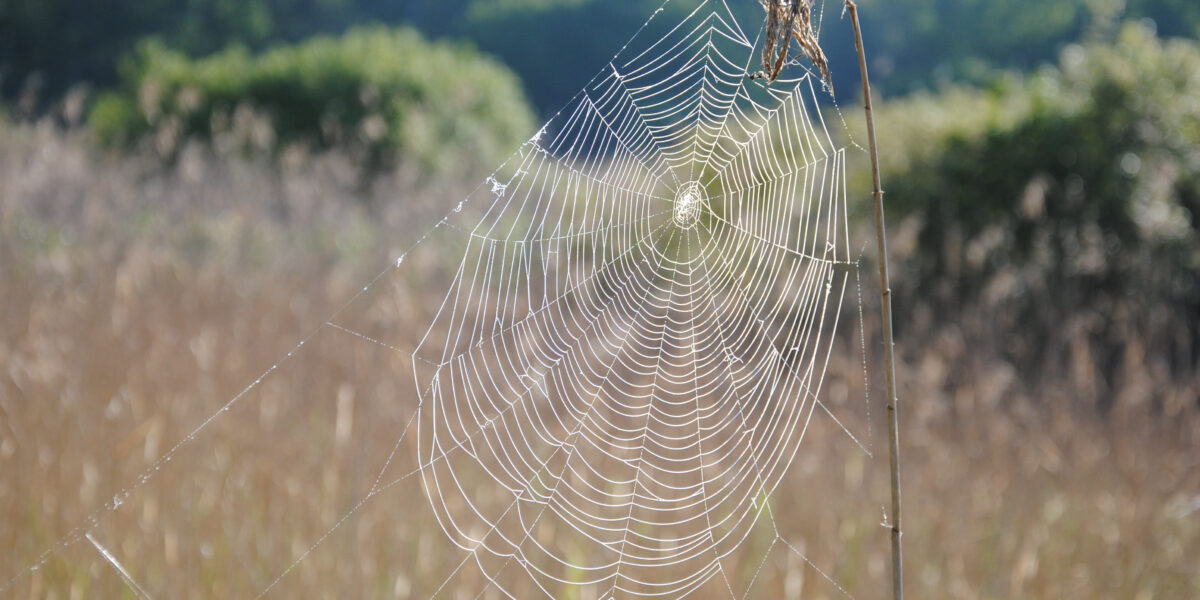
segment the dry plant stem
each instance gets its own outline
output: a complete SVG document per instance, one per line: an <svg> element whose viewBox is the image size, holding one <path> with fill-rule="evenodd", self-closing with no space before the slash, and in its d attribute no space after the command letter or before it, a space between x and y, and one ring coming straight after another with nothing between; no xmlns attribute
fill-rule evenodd
<svg viewBox="0 0 1200 600"><path fill-rule="evenodd" d="M764 70L751 75L751 79L766 78L772 84L778 77L787 61L791 42L794 38L805 56L809 58L820 73L823 84L832 87L832 80L826 57L821 49L812 27L811 0L793 0L787 4L784 0L759 0L767 14L762 62Z"/></svg>
<svg viewBox="0 0 1200 600"><path fill-rule="evenodd" d="M899 471L898 421L891 295L883 201L878 155L867 66L856 4L851 0L845 0L845 5L850 14L861 71L864 97L864 102L872 170L881 294L881 306L886 375L888 427L889 437L892 509L888 519L891 532L893 560L893 595L896 600L903 599L901 495Z"/></svg>

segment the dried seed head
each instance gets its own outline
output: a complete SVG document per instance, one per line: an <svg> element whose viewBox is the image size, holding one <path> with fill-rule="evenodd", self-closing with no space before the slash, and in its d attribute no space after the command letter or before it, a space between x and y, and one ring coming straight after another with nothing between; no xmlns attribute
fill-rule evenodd
<svg viewBox="0 0 1200 600"><path fill-rule="evenodd" d="M765 37L763 52L763 71L752 75L753 78L765 78L770 82L774 82L787 62L791 41L796 41L805 57L809 59L819 71L822 81L831 87L832 82L827 60L820 46L812 27L812 0L759 0L766 12Z"/></svg>

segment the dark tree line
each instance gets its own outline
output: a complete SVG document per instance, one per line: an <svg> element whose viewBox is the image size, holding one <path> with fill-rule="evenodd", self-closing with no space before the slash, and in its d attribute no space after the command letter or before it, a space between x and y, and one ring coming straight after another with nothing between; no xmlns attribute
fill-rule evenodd
<svg viewBox="0 0 1200 600"><path fill-rule="evenodd" d="M544 112L571 95L661 3L657 0L465 0L458 2L435 0L97 0L87 2L56 0L6 0L0 3L0 92L9 100L32 84L44 99L51 99L80 81L106 88L116 82L120 63L145 37L157 37L169 48L198 57L237 43L255 51L274 44L295 42L318 33L339 33L352 26L370 22L414 25L428 36L465 38L510 64L522 78L536 105ZM886 93L903 92L947 80L983 82L999 68L1027 68L1052 59L1063 45L1127 19L1154 19L1161 36L1196 36L1200 22L1200 4L1192 0L1129 0L1121 4L1102 0L1017 0L1009 3L986 0L861 0L864 25L880 83ZM845 27L839 26L840 2L827 0L813 10L823 23L823 38L834 69L835 87L850 95L858 83ZM763 15L756 0L730 2L744 22L753 23ZM685 11L684 2L673 2L668 10Z"/></svg>

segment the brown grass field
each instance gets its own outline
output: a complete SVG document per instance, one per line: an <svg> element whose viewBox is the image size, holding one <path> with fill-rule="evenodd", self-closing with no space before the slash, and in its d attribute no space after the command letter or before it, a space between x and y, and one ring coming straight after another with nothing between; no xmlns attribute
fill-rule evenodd
<svg viewBox="0 0 1200 600"><path fill-rule="evenodd" d="M422 245L403 271L388 272L362 297L355 294L467 191L467 184L411 186L402 176L382 182L363 200L352 169L335 157L286 156L280 169L188 151L167 174L151 159L98 156L76 135L45 124L0 128L0 598L137 598L104 552L109 552L147 596L158 598L309 598L499 598L471 560L452 546L431 517L415 466L416 438L408 435L387 462L416 406L408 355L322 324L329 319L391 345L412 349L429 308L445 288L437 244ZM1165 385L1148 376L1103 418L1076 380L1030 382L1006 364L973 359L953 327L942 327L917 344L899 343L907 591L911 598L1041 598L1186 599L1200 597L1200 422L1194 385ZM888 560L886 459L871 275L862 273L872 409L866 410L857 300L850 300L824 390L826 402L877 451L870 459L829 426L813 428L791 471L770 502L778 531L812 562L807 564L763 532L723 565L738 596L754 598L886 598ZM378 478L392 485L355 510ZM696 597L729 597L724 585L712 584Z"/></svg>

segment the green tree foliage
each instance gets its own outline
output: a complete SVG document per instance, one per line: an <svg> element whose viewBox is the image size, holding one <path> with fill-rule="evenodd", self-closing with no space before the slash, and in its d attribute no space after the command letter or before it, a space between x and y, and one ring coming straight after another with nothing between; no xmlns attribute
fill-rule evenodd
<svg viewBox="0 0 1200 600"><path fill-rule="evenodd" d="M615 53L621 43L663 3L659 0L299 0L114 0L74 3L40 0L5 0L0 3L0 87L9 98L36 72L44 79L44 96L51 98L80 80L106 87L117 80L117 59L132 51L145 36L156 36L171 48L193 57L205 55L237 42L256 52L276 43L293 43L317 33L338 33L362 23L411 24L431 36L465 37L513 66L543 113L564 102ZM873 58L876 82L889 95L932 87L948 81L986 82L1002 69L1032 67L1053 58L1062 46L1125 18L1154 19L1162 36L1200 35L1200 3L1187 0L860 0L867 47ZM847 26L838 19L839 0L822 0L823 34L838 90L851 97L857 89L857 65ZM757 0L728 0L728 6L753 30L763 16ZM669 3L659 23L673 20L688 9L686 1Z"/></svg>
<svg viewBox="0 0 1200 600"><path fill-rule="evenodd" d="M77 82L107 85L115 82L118 58L133 50L144 36L155 35L174 48L193 56L214 52L234 42L258 49L275 42L293 42L320 32L339 32L351 25L371 20L398 22L404 17L404 3L385 0L189 0L185 3L172 0L108 0L101 2L64 2L56 0L5 0L0 3L0 72L5 95L11 95L33 73L44 79L45 92L51 96Z"/></svg>
<svg viewBox="0 0 1200 600"><path fill-rule="evenodd" d="M489 164L500 161L534 130L534 118L515 76L503 66L465 46L443 42L429 43L411 29L391 30L379 27L352 30L339 38L320 36L298 45L277 47L256 56L240 45L196 61L154 42L144 44L123 67L122 90L99 98L88 119L97 136L105 143L126 143L152 137L168 153L188 138L230 139L271 151L297 142L319 148L343 146L364 151L368 168L379 168L398 158L441 172L452 167L454 161L466 156Z"/></svg>
<svg viewBox="0 0 1200 600"><path fill-rule="evenodd" d="M1032 68L1053 59L1064 46L1087 38L1109 34L1122 20L1145 19L1154 22L1160 35L1190 37L1200 36L1200 3L1188 0L974 0L859 0L860 7L876 77L886 93L893 95L959 82L986 84L1006 70Z"/></svg>
<svg viewBox="0 0 1200 600"><path fill-rule="evenodd" d="M967 80L977 82L986 81L996 67L1029 67L1052 56L1061 44L1078 38L1089 19L1088 0L1013 0L998 2L991 0L863 0L860 4L864 30L873 33L874 39L868 41L880 81L889 93L904 92L942 82Z"/></svg>
<svg viewBox="0 0 1200 600"><path fill-rule="evenodd" d="M1090 35L1105 33L1123 18L1144 18L1156 21L1161 35L1194 36L1200 33L1200 3L1185 0L859 0L867 48L873 60L876 81L889 96L959 81L986 83L1009 68L1026 69L1054 59L1061 48ZM535 103L544 111L566 100L615 53L624 37L636 30L662 2L658 0L476 0L459 4L424 2L441 6L412 12L426 31L470 38L486 51L500 57L521 74ZM824 46L834 69L835 87L843 96L853 97L859 86L857 63L848 26L839 20L839 2L821 2L818 12ZM753 37L763 14L756 0L731 0L728 4ZM676 21L689 7L673 1L658 22Z"/></svg>
<svg viewBox="0 0 1200 600"><path fill-rule="evenodd" d="M1127 25L1114 43L1067 47L1059 63L1027 79L1011 79L987 92L954 91L941 98L919 98L886 105L880 114L885 136L916 151L889 166L888 199L917 224L917 247L905 278L914 286L901 296L946 315L975 316L994 334L1016 332L1003 341L1007 357L1022 368L1063 375L1083 351L1100 374L1111 377L1125 360L1131 344L1164 349L1153 366L1177 373L1192 373L1200 359L1200 101L1200 47L1188 41L1161 42L1145 26Z"/></svg>
<svg viewBox="0 0 1200 600"><path fill-rule="evenodd" d="M1129 0L1125 4L1116 0L1106 0L1120 7L1124 4L1126 9L1125 16L1129 18L1146 19L1153 21L1157 30L1160 35L1176 37L1195 37L1200 36L1200 4L1192 0Z"/></svg>
<svg viewBox="0 0 1200 600"><path fill-rule="evenodd" d="M598 0L478 0L470 5L450 33L471 39L485 51L500 57L523 76L532 99L545 112L566 102L599 71L604 68L628 36L632 35L661 4L661 0L624 0L617 2ZM656 18L649 34L661 28L654 25L677 22L686 15L681 2L668 6L670 13ZM762 15L761 9L754 5L752 15Z"/></svg>

